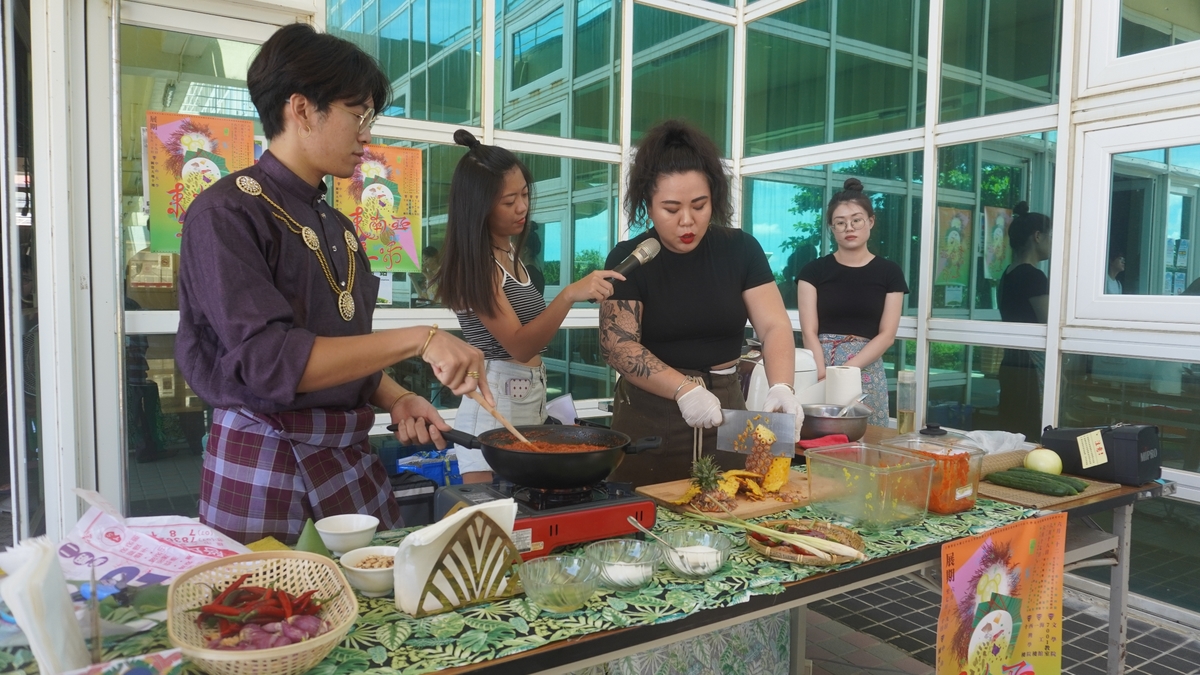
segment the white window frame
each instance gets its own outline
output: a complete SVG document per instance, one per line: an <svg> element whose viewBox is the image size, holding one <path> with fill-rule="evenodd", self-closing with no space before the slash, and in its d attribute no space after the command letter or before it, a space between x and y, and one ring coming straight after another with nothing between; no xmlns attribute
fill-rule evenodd
<svg viewBox="0 0 1200 675"><path fill-rule="evenodd" d="M570 67L574 44L574 32L573 11L566 5L574 3L563 2L553 7L537 5L538 12L530 12L527 16L506 25L504 29L503 61L504 69L502 81L504 88L504 99L506 103L518 102L533 92L558 81L567 79L567 73ZM560 66L552 71L519 87L514 87L512 83L515 55L510 47L516 34L537 24L560 10L562 16L562 49L560 55Z"/></svg>
<svg viewBox="0 0 1200 675"><path fill-rule="evenodd" d="M1118 58L1120 29L1122 17L1122 0L1082 0L1080 41L1079 86L1078 94L1080 98L1127 89L1134 85L1142 87L1180 81L1194 76L1195 70L1200 67L1200 41L1181 44Z"/></svg>
<svg viewBox="0 0 1200 675"><path fill-rule="evenodd" d="M1075 135L1076 167L1083 167L1072 192L1074 208L1070 231L1076 234L1071 241L1070 264L1075 281L1073 291L1067 298L1067 322L1070 326L1126 329L1141 331L1181 331L1193 333L1200 329L1200 297L1153 295L1105 295L1102 282L1107 272L1107 254L1113 155L1129 152L1187 145L1200 144L1200 115L1177 115L1171 118L1131 125L1126 119L1080 128ZM1080 282L1091 279L1094 283Z"/></svg>

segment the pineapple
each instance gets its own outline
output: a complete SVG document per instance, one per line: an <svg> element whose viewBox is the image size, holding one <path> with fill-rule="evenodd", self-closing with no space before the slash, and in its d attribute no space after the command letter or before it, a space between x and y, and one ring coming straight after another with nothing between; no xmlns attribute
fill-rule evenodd
<svg viewBox="0 0 1200 675"><path fill-rule="evenodd" d="M770 467L763 481L763 489L768 492L777 492L787 484L790 470L791 470L791 459L786 457L775 457L771 462Z"/></svg>
<svg viewBox="0 0 1200 675"><path fill-rule="evenodd" d="M765 476L771 468L773 458L770 449L777 437L765 426L760 424L754 429L753 436L754 445L746 460L746 470Z"/></svg>
<svg viewBox="0 0 1200 675"><path fill-rule="evenodd" d="M732 497L725 492L720 468L710 456L705 456L693 463L692 474L692 486L699 489L699 494L692 498L691 504L702 511L718 512L722 510L717 504L722 504L732 509L735 505ZM735 486L734 491L736 495L736 480L734 481Z"/></svg>

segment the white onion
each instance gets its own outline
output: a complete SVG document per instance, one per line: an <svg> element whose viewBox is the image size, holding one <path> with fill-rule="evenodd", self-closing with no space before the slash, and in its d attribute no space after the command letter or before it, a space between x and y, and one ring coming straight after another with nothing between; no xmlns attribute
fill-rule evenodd
<svg viewBox="0 0 1200 675"><path fill-rule="evenodd" d="M1024 464L1025 468L1035 471L1057 475L1062 473L1062 461L1058 454L1051 450L1040 448L1032 451L1025 457Z"/></svg>

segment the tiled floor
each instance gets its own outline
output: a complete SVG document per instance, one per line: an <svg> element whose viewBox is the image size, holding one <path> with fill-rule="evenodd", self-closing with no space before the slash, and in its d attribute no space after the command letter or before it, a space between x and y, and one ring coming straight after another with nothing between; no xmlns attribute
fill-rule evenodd
<svg viewBox="0 0 1200 675"><path fill-rule="evenodd" d="M129 516L139 516L169 514L196 517L199 494L201 456L188 454L187 450L181 450L174 456L147 463L137 463L131 455L129 461L129 497L130 503Z"/></svg>
<svg viewBox="0 0 1200 675"><path fill-rule="evenodd" d="M814 665L814 675L847 675L851 673L932 673L936 655L934 644L941 597L917 582L907 579L896 579L829 598L809 606L808 654ZM1125 672L1129 675L1200 675L1200 641L1195 633L1183 628L1158 625L1131 617L1128 622L1129 641ZM1069 597L1064 599L1063 671L1071 675L1103 675L1107 666L1107 611L1083 599ZM924 670L915 670L914 662L921 665Z"/></svg>

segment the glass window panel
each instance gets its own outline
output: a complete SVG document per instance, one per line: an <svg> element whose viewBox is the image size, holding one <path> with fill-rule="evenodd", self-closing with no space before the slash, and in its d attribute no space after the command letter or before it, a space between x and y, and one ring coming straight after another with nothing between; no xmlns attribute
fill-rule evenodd
<svg viewBox="0 0 1200 675"><path fill-rule="evenodd" d="M497 72L494 116L497 128L586 140L614 143L618 141L619 73L616 63L621 44L619 0L567 0L563 4L523 3L518 11L502 11L502 3L497 4L498 37L496 60L509 66ZM531 128L526 122L527 117L555 108L562 110L560 119L566 119L566 125ZM571 40L565 40L564 30L570 30Z"/></svg>
<svg viewBox="0 0 1200 675"><path fill-rule="evenodd" d="M481 60L475 45L480 38L481 18L478 4L472 0L415 0L400 11L401 4L395 0L360 0L363 10L357 14L348 13L346 6L328 15L327 26L329 32L352 41L377 59L393 83L394 99L385 111L386 115L450 123L478 123L479 89Z"/></svg>
<svg viewBox="0 0 1200 675"><path fill-rule="evenodd" d="M838 141L903 130L911 127L910 119L912 94L910 87L911 68L892 64L839 50L837 54L833 140Z"/></svg>
<svg viewBox="0 0 1200 675"><path fill-rule="evenodd" d="M729 154L732 27L637 4L634 15L634 67L632 105L632 131L634 141L660 121L677 117L685 118L709 135L723 153Z"/></svg>
<svg viewBox="0 0 1200 675"><path fill-rule="evenodd" d="M1055 145L1046 134L1032 134L980 143L939 148L939 182L937 210L934 217L937 234L934 259L933 312L934 317L992 320L1034 321L1048 291L1048 244L1028 245L1014 255L1008 232L1018 202L1028 202L1031 212L1049 215L1051 203L1052 167ZM1011 301L1003 310L1001 300L1007 292Z"/></svg>
<svg viewBox="0 0 1200 675"><path fill-rule="evenodd" d="M773 16L753 24L747 34L745 123L746 127L746 154L750 156L814 145L824 142L826 134L826 98L828 71L828 48L753 29Z"/></svg>
<svg viewBox="0 0 1200 675"><path fill-rule="evenodd" d="M1199 232L1196 201L1200 193L1200 145L1194 145L1113 155L1107 254L1107 271L1103 283L1106 294L1153 295L1200 295L1200 267L1191 248Z"/></svg>
<svg viewBox="0 0 1200 675"><path fill-rule="evenodd" d="M563 9L559 8L528 27L514 33L511 39L512 64L511 69L512 87L516 89L536 81L561 69L563 64Z"/></svg>
<svg viewBox="0 0 1200 675"><path fill-rule="evenodd" d="M905 52L910 51L912 40L912 21L913 7L911 2L891 0L839 0L837 7L838 16L837 31L839 36L863 41L883 47Z"/></svg>
<svg viewBox="0 0 1200 675"><path fill-rule="evenodd" d="M1122 7L1118 55L1125 56L1155 50L1200 39L1200 5L1182 0L1159 2L1144 0L1122 0Z"/></svg>
<svg viewBox="0 0 1200 675"><path fill-rule="evenodd" d="M1024 434L1031 439L1040 438L1044 375L1044 352L950 343L930 342L929 375L926 422L964 430L998 430Z"/></svg>
<svg viewBox="0 0 1200 675"><path fill-rule="evenodd" d="M573 204L572 238L573 242L572 273L571 282L577 281L593 271L603 269L605 260L614 243L611 238L615 223L615 215L611 209L612 201L608 199L599 199Z"/></svg>
<svg viewBox="0 0 1200 675"><path fill-rule="evenodd" d="M805 2L799 3L774 13L760 21L771 22L781 22L799 27L809 28L828 33L830 20L832 0L805 0ZM750 25L758 25L758 21Z"/></svg>
<svg viewBox="0 0 1200 675"><path fill-rule="evenodd" d="M823 172L814 172L818 177L805 180L799 171L761 175L743 180L744 197L742 227L752 234L764 249L787 309L797 309L797 275L802 268L820 255L824 231L822 217L825 205Z"/></svg>
<svg viewBox="0 0 1200 675"><path fill-rule="evenodd" d="M1154 424L1160 427L1163 466L1193 472L1200 471L1200 364L1109 356L1063 354L1062 361L1059 421L1060 426L1102 426L1124 422Z"/></svg>
<svg viewBox="0 0 1200 675"><path fill-rule="evenodd" d="M146 126L146 113L153 111L243 118L254 121L254 133L261 136L262 130L245 86L246 71L257 49L256 45L122 24L120 33L121 47L123 128L121 146L124 167L121 181L124 278L127 296L135 301L134 310L174 310L178 308L177 280L179 256L175 252L150 250L149 214L151 207L166 209L165 205L155 205L147 202L148 186L143 184L143 147L141 130Z"/></svg>
<svg viewBox="0 0 1200 675"><path fill-rule="evenodd" d="M1061 3L1044 0L1015 0L985 3L981 0L946 0L943 39L943 63L950 68L943 78L942 122L1051 104L1057 100Z"/></svg>
<svg viewBox="0 0 1200 675"><path fill-rule="evenodd" d="M768 259L788 308L796 309L796 275L808 262L833 251L833 238L825 229L824 210L830 196L841 189L847 177L853 176L863 180L876 214L876 223L870 234L869 249L875 254L897 263L903 268L911 291L917 288L920 210L919 203L920 185L903 182L904 176L908 174L907 163L914 160L909 154L869 158L824 166L758 175L743 179L743 227L753 234L768 255ZM906 313L916 312L915 294L906 295Z"/></svg>

